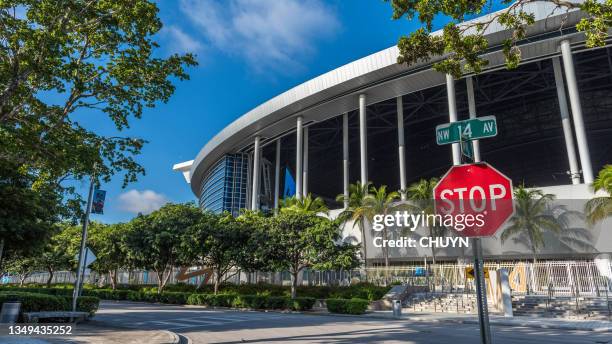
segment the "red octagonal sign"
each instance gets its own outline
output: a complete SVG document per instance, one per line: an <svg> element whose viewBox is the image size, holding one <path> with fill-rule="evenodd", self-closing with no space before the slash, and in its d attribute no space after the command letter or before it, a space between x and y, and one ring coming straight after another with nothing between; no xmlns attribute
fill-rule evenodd
<svg viewBox="0 0 612 344"><path fill-rule="evenodd" d="M454 228L460 235L468 237L484 237L493 236L514 213L512 181L507 177L486 163L473 164L454 166L447 172L434 189L434 200L437 214L443 217L445 226Z"/></svg>

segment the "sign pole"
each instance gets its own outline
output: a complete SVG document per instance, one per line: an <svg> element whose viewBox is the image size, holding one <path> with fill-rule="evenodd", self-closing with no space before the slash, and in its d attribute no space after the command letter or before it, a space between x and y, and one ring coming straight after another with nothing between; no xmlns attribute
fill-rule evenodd
<svg viewBox="0 0 612 344"><path fill-rule="evenodd" d="M91 211L93 198L94 184L94 176L92 175L89 189L87 206L82 225L82 235L78 262L77 277L73 291L72 310L74 312L76 311L77 303L77 298L79 297L82 277L82 269L84 274L85 264L85 255L87 235L87 229L89 220L89 216Z"/></svg>
<svg viewBox="0 0 612 344"><path fill-rule="evenodd" d="M484 264L483 260L481 238L473 238L474 266L474 270L476 285L478 309L479 323L482 344L492 344L489 320L487 300L485 279L484 276Z"/></svg>

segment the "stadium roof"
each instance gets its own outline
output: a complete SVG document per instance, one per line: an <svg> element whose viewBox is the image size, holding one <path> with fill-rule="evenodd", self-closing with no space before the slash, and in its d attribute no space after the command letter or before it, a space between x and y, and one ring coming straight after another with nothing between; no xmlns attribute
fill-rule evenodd
<svg viewBox="0 0 612 344"><path fill-rule="evenodd" d="M253 136L260 135L263 146L294 131L297 116L303 116L305 125L331 118L358 108L358 95L366 93L368 105L376 103L402 95L440 85L445 83L445 75L431 69L431 65L439 58L409 66L397 64L398 48L394 46L342 66L303 83L261 104L237 119L212 138L201 150L195 160L175 165L175 170L180 170L190 184L193 192L198 195L202 176L210 166L225 154L240 151L249 151L253 143ZM568 39L573 43L584 41L584 35L576 33L574 27L583 15L580 11L565 12L549 2L536 2L525 5L524 9L534 14L536 22L527 28L527 39L520 43L523 63L559 55L558 44L561 39ZM504 29L497 23L493 23L485 33L491 50L485 56L489 61L488 71L504 68L504 59L501 51L501 42L509 36L510 32Z"/></svg>

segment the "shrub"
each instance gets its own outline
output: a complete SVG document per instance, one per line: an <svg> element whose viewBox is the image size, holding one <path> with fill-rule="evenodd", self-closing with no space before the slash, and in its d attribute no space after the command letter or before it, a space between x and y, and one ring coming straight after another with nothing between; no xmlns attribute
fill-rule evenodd
<svg viewBox="0 0 612 344"><path fill-rule="evenodd" d="M85 295L95 296L101 299L108 300L127 300L129 294L135 292L128 290L123 290L101 289L93 289L91 290L84 290L83 293Z"/></svg>
<svg viewBox="0 0 612 344"><path fill-rule="evenodd" d="M269 309L284 309L288 308L289 300L287 297L279 296L271 296L267 298L266 304L266 308Z"/></svg>
<svg viewBox="0 0 612 344"><path fill-rule="evenodd" d="M188 296L187 300L187 304L192 305L209 305L208 297L211 295L207 294L199 294L195 293Z"/></svg>
<svg viewBox="0 0 612 344"><path fill-rule="evenodd" d="M290 309L300 311L311 310L315 303L316 299L311 297L297 297L289 300L289 306Z"/></svg>
<svg viewBox="0 0 612 344"><path fill-rule="evenodd" d="M98 309L100 300L98 297L90 296L80 296L77 300L77 311L90 313L89 314L90 317L94 315ZM67 307L63 310L72 310L72 303L73 297L64 297Z"/></svg>
<svg viewBox="0 0 612 344"><path fill-rule="evenodd" d="M0 292L0 307L4 302L17 301L21 302L21 312L57 311L67 310L69 306L67 300L64 298L51 295L31 293L27 292L4 292Z"/></svg>
<svg viewBox="0 0 612 344"><path fill-rule="evenodd" d="M158 298L159 302L171 304L178 304L182 305L187 303L187 300L190 294L191 293L181 292L162 292L162 293Z"/></svg>
<svg viewBox="0 0 612 344"><path fill-rule="evenodd" d="M267 305L267 301L268 297L264 295L241 295L236 297L233 301L233 307L237 307L257 309L264 309Z"/></svg>
<svg viewBox="0 0 612 344"><path fill-rule="evenodd" d="M368 300L354 298L352 299L327 299L326 303L328 311L332 313L349 314L364 314L369 304Z"/></svg>

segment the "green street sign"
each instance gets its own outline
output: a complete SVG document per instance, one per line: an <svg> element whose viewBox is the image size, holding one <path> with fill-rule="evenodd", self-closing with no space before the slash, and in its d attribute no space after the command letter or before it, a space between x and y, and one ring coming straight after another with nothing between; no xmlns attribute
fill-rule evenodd
<svg viewBox="0 0 612 344"><path fill-rule="evenodd" d="M491 137L497 136L497 126L495 116L485 116L466 120L443 124L436 126L436 141L438 145L442 145Z"/></svg>

